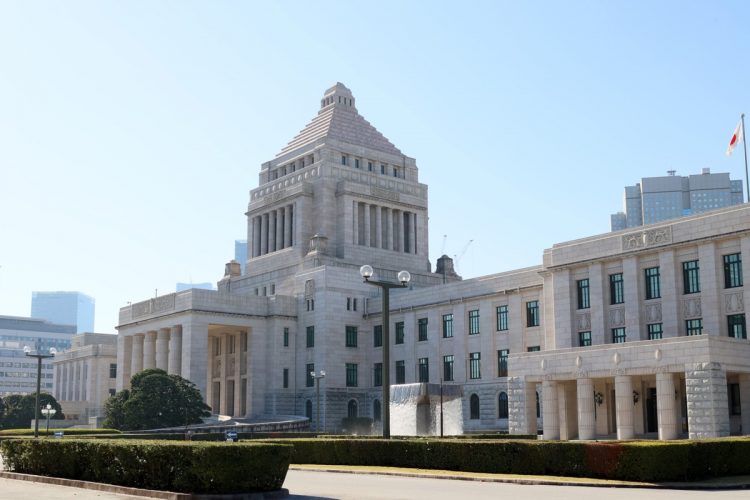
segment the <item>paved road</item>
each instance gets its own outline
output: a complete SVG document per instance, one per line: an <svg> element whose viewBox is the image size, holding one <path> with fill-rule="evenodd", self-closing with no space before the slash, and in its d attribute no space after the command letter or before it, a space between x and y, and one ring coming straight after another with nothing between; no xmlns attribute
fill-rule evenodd
<svg viewBox="0 0 750 500"><path fill-rule="evenodd" d="M566 486L525 485L471 481L355 474L289 470L284 486L289 490L291 500L315 499L358 500L402 499L407 500L454 500L458 498L489 499L510 498L514 500L533 500L544 498L559 500L625 500L638 499L671 500L748 500L750 493L746 490L724 491L690 491Z"/></svg>
<svg viewBox="0 0 750 500"><path fill-rule="evenodd" d="M138 497L90 490L70 487L25 481L0 478L0 499L5 500L31 500L35 499L44 500L121 500L143 500L144 497Z"/></svg>

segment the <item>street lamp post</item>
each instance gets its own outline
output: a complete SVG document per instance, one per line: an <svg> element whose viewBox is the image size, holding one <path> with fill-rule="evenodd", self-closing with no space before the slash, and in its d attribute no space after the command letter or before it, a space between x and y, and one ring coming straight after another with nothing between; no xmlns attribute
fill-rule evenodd
<svg viewBox="0 0 750 500"><path fill-rule="evenodd" d="M57 352L55 348L49 348L49 354L42 353L40 347L40 342L36 342L36 352L32 353L30 346L24 346L24 352L26 356L36 358L37 360L37 380L36 389L35 412L35 422L34 437L38 439L38 425L40 406L40 388L42 359L52 358Z"/></svg>
<svg viewBox="0 0 750 500"><path fill-rule="evenodd" d="M390 346L389 311L389 292L391 288L405 288L412 277L408 271L400 271L397 276L399 283L393 283L370 279L373 275L373 268L368 265L363 265L360 269L360 273L363 278L365 283L371 285L381 288L383 297L382 302L383 328L383 397L382 411L383 413L383 437L390 440L390 355L389 350Z"/></svg>
<svg viewBox="0 0 750 500"><path fill-rule="evenodd" d="M50 418L56 414L56 410L52 408L51 404L48 403L45 408L40 409L42 413L46 418L46 435L49 435L49 428Z"/></svg>
<svg viewBox="0 0 750 500"><path fill-rule="evenodd" d="M315 380L316 384L316 432L320 432L320 380L325 377L326 374L324 370L320 370L319 372L311 371L310 374Z"/></svg>

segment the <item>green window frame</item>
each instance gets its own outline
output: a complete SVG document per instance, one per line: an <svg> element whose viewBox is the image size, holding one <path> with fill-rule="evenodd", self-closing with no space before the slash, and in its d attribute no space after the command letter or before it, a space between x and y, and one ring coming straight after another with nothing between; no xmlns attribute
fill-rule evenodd
<svg viewBox="0 0 750 500"><path fill-rule="evenodd" d="M476 380L481 378L481 352L471 352L469 358L469 372L471 380Z"/></svg>
<svg viewBox="0 0 750 500"><path fill-rule="evenodd" d="M496 315L497 331L508 331L508 305L501 305L496 308Z"/></svg>
<svg viewBox="0 0 750 500"><path fill-rule="evenodd" d="M481 333L480 332L479 315L479 310L478 309L474 310L469 310L469 335L473 335Z"/></svg>
<svg viewBox="0 0 750 500"><path fill-rule="evenodd" d="M592 342L591 331L581 331L583 332L578 332L579 340L579 346L582 347L591 346Z"/></svg>
<svg viewBox="0 0 750 500"><path fill-rule="evenodd" d="M289 345L289 329L290 328L286 327L283 330L283 345L284 347L288 347Z"/></svg>
<svg viewBox="0 0 750 500"><path fill-rule="evenodd" d="M453 314L449 313L442 316L443 324L443 338L453 338Z"/></svg>
<svg viewBox="0 0 750 500"><path fill-rule="evenodd" d="M736 314L727 316L728 330L728 336L733 338L746 339L747 337L745 314Z"/></svg>
<svg viewBox="0 0 750 500"><path fill-rule="evenodd" d="M396 384L405 384L405 361L401 360L397 360L395 364Z"/></svg>
<svg viewBox="0 0 750 500"><path fill-rule="evenodd" d="M660 271L658 266L654 267L644 269L645 278L646 292L645 296L646 300L656 299L661 297L660 292Z"/></svg>
<svg viewBox="0 0 750 500"><path fill-rule="evenodd" d="M580 311L580 309L590 309L589 279L585 279L577 280L577 307Z"/></svg>
<svg viewBox="0 0 750 500"><path fill-rule="evenodd" d="M692 261L687 261L682 263L683 273L683 290L684 294L692 294L700 292L699 265L699 260L694 260Z"/></svg>
<svg viewBox="0 0 750 500"><path fill-rule="evenodd" d="M651 324L647 324L647 328L649 340L659 340L663 338L663 327L662 323L655 323Z"/></svg>
<svg viewBox="0 0 750 500"><path fill-rule="evenodd" d="M373 370L373 387L381 387L383 379L383 366L382 361L378 363L374 363Z"/></svg>
<svg viewBox="0 0 750 500"><path fill-rule="evenodd" d="M395 325L395 344L403 344L404 342L404 323L403 321L401 322L396 322Z"/></svg>
<svg viewBox="0 0 750 500"><path fill-rule="evenodd" d="M354 363L346 363L346 387L358 387L358 364Z"/></svg>
<svg viewBox="0 0 750 500"><path fill-rule="evenodd" d="M358 328L355 326L351 326L347 325L345 328L345 343L346 347L357 347L358 343Z"/></svg>
<svg viewBox="0 0 750 500"><path fill-rule="evenodd" d="M527 323L527 327L536 327L540 325L539 316L539 302L536 300L526 302Z"/></svg>
<svg viewBox="0 0 750 500"><path fill-rule="evenodd" d="M383 343L383 329L382 325L375 325L373 331L373 347L382 347Z"/></svg>
<svg viewBox="0 0 750 500"><path fill-rule="evenodd" d="M620 304L624 303L624 288L623 273L614 273L609 276L610 286L610 304L613 305Z"/></svg>
<svg viewBox="0 0 750 500"><path fill-rule="evenodd" d="M428 318L418 318L418 341L427 341L428 337L427 338L428 332Z"/></svg>
<svg viewBox="0 0 750 500"><path fill-rule="evenodd" d="M497 351L498 361L498 377L508 377L508 365L509 349L502 349Z"/></svg>
<svg viewBox="0 0 750 500"><path fill-rule="evenodd" d="M418 358L418 381L421 383L429 383L429 359L425 357L426 358Z"/></svg>
<svg viewBox="0 0 750 500"><path fill-rule="evenodd" d="M626 343L626 329L623 327L618 327L611 330L612 334L612 343Z"/></svg>
<svg viewBox="0 0 750 500"><path fill-rule="evenodd" d="M315 341L315 330L314 326L308 326L306 329L306 348L310 348L314 347Z"/></svg>
<svg viewBox="0 0 750 500"><path fill-rule="evenodd" d="M312 374L315 370L315 365L312 363L308 363L310 364L306 364L306 387L313 387L314 385L314 378Z"/></svg>
<svg viewBox="0 0 750 500"><path fill-rule="evenodd" d="M288 368L284 368L283 371L283 388L288 388L289 384L289 370Z"/></svg>
<svg viewBox="0 0 750 500"><path fill-rule="evenodd" d="M741 254L739 253L723 255L725 288L743 287L742 267Z"/></svg>
<svg viewBox="0 0 750 500"><path fill-rule="evenodd" d="M454 355L443 355L443 381L449 382L454 380Z"/></svg>
<svg viewBox="0 0 750 500"><path fill-rule="evenodd" d="M686 335L691 336L702 335L702 317L697 319L692 319L686 320Z"/></svg>

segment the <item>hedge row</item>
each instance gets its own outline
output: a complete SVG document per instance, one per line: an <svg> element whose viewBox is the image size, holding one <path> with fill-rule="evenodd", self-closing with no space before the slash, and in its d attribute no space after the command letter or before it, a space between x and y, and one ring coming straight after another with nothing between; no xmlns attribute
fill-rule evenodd
<svg viewBox="0 0 750 500"><path fill-rule="evenodd" d="M0 442L0 451L7 469L16 472L121 485L140 488L181 492L225 494L276 490L282 487L289 465L292 447L288 445L267 443L209 443L72 439L47 440L9 439Z"/></svg>
<svg viewBox="0 0 750 500"><path fill-rule="evenodd" d="M51 428L48 433L43 429L39 429L39 435L44 436L48 434L52 437L55 432L63 431L65 435L81 435L104 434L120 434L121 431L114 429L101 429L63 428ZM7 429L0 431L0 436L34 436L34 429Z"/></svg>
<svg viewBox="0 0 750 500"><path fill-rule="evenodd" d="M340 465L388 466L475 472L584 477L653 482L676 481L689 481L713 477L750 474L750 438L727 438L718 440L677 441L607 442L492 440L437 440L415 439L410 440L336 439L292 439L282 441L294 445L293 463Z"/></svg>

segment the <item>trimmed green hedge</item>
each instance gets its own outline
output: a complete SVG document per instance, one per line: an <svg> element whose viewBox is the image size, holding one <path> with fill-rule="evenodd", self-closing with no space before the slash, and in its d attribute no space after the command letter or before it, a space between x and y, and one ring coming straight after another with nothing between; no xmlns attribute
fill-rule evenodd
<svg viewBox="0 0 750 500"><path fill-rule="evenodd" d="M121 431L114 429L92 429L70 428L49 428L49 436L54 436L54 432L59 431L64 432L66 436L79 435L108 434L120 434ZM7 429L0 431L0 436L34 436L34 429ZM39 436L43 437L47 435L46 429L39 429Z"/></svg>
<svg viewBox="0 0 750 500"><path fill-rule="evenodd" d="M74 439L42 440L8 439L0 442L0 451L7 469L16 472L114 484L140 488L181 492L226 494L276 490L282 487L289 465L292 447L288 445L267 443L208 443Z"/></svg>
<svg viewBox="0 0 750 500"><path fill-rule="evenodd" d="M271 440L267 441L289 443L294 446L293 463L340 465L388 466L475 472L569 476L652 482L677 481L688 481L721 476L750 474L750 438L728 438L712 440L690 441L588 442L571 441L434 439L397 439L391 440L361 439L320 439L292 439L281 441Z"/></svg>

